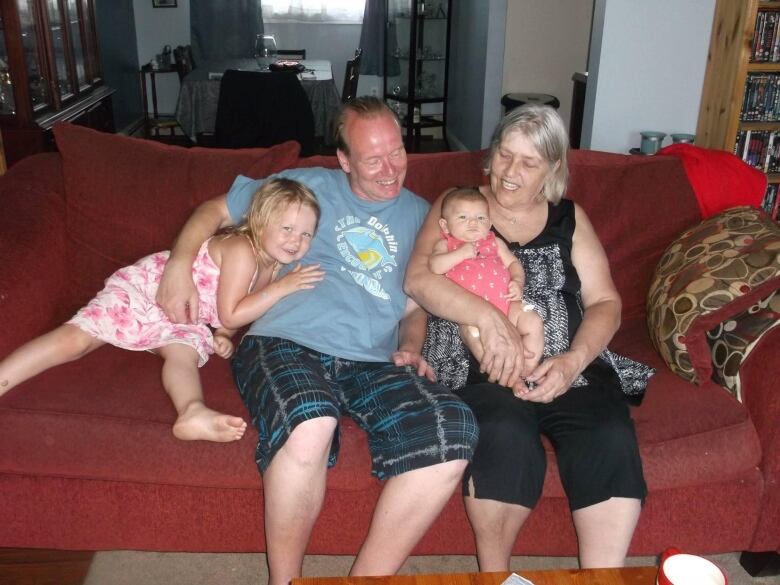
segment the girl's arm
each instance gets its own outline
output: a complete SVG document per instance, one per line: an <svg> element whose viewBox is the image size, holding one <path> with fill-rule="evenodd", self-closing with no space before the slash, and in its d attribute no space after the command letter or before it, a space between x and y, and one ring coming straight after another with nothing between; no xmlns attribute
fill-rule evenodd
<svg viewBox="0 0 780 585"><path fill-rule="evenodd" d="M518 301L522 300L525 283L525 275L524 270L521 264L511 251L503 240L496 238L499 256L509 273L511 280L507 297L511 301Z"/></svg>
<svg viewBox="0 0 780 585"><path fill-rule="evenodd" d="M476 250L474 244L465 243L451 252L447 250L447 241L441 238L435 245L429 260L429 265L432 272L438 275L445 274L463 261L469 259L476 258Z"/></svg>
<svg viewBox="0 0 780 585"><path fill-rule="evenodd" d="M239 328L257 319L282 298L299 290L314 288L315 284L323 279L325 273L319 269L319 265L303 266L299 265L283 277L275 282L269 282L273 275L268 273L269 268L263 273L258 274L257 281L261 287L257 290L247 293L256 269L256 259L248 240L244 237L233 236L221 241L221 270L217 293L217 308L220 320L226 328Z"/></svg>

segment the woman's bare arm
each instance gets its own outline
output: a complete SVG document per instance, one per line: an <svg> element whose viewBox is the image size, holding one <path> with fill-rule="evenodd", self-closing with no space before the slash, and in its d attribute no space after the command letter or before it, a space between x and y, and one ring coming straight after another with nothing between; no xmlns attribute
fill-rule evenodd
<svg viewBox="0 0 780 585"><path fill-rule="evenodd" d="M222 195L201 204L188 219L174 242L169 259L166 265L157 291L156 300L168 318L175 323L196 322L198 317L198 298L197 291L193 282L191 269L196 255L202 243L221 228L233 224L226 204L226 196Z"/></svg>
<svg viewBox="0 0 780 585"><path fill-rule="evenodd" d="M480 361L481 369L488 374L489 379L508 386L514 385L523 370L523 360L522 339L518 332L500 311L479 297L465 290L442 275L434 274L429 267L429 259L436 243L440 238L439 219L442 195L433 204L419 233L406 273L405 290L420 306L430 313L462 325L470 325L478 328L484 352Z"/></svg>

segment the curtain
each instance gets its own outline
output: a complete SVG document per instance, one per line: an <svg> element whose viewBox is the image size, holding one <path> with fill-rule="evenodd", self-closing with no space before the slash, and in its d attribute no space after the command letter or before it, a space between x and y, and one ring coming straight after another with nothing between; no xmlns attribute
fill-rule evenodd
<svg viewBox="0 0 780 585"><path fill-rule="evenodd" d="M191 35L195 64L207 60L214 60L234 58L251 58L254 53L255 37L263 34L263 23L261 7L261 0L190 0Z"/></svg>
<svg viewBox="0 0 780 585"><path fill-rule="evenodd" d="M376 75L381 77L385 75L384 66L385 23L387 8L387 0L366 0L360 42L360 46L363 50L361 61L360 73L368 75ZM398 75L401 71L396 57L388 60L388 75ZM391 28L387 32L390 45L388 54L393 56L395 45L397 41L395 29Z"/></svg>

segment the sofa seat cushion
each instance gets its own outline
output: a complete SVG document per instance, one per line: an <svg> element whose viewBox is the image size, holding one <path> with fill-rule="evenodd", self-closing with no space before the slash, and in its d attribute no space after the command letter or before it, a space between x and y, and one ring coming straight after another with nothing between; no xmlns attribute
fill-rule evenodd
<svg viewBox="0 0 780 585"><path fill-rule="evenodd" d="M0 410L0 443L17 445L1 453L0 472L175 485L245 489L258 489L261 481L253 459L257 435L251 427L242 440L234 443L182 442L170 434L175 412L159 381L160 359L153 355L104 347L78 361L49 371L8 393ZM743 405L712 383L697 387L672 374L654 355L644 324L639 320L626 326L612 348L660 369L652 379L642 406L632 410L637 427L646 478L651 490L696 485L737 477L758 465L761 455L756 434ZM343 492L378 492L381 484L370 475L370 461L365 434L350 419L341 419L340 458L328 477L328 489ZM208 406L250 420L233 385L227 362L215 357L201 369ZM548 443L548 464L544 496L564 497L552 451ZM130 395L124 381L130 379L134 381Z"/></svg>
<svg viewBox="0 0 780 585"><path fill-rule="evenodd" d="M71 280L69 284L75 310L100 290L104 279L117 269L153 252L169 248L176 234L197 205L210 198L226 193L237 175L263 176L296 164L299 148L296 142L289 142L267 149L226 150L197 148L190 149L122 136L106 134L70 124L56 124L54 133L62 159L66 205L67 253Z"/></svg>
<svg viewBox="0 0 780 585"><path fill-rule="evenodd" d="M160 382L161 358L146 352L134 352L105 346L80 360L48 371L14 389L5 396L0 411L0 443L15 448L0 450L0 472L159 484L242 489L259 489L261 480L253 456L258 434L251 426L242 440L230 443L176 440L170 432L176 413ZM329 476L329 487L337 490L362 491L380 483L370 476L370 462L365 434L350 419L343 419L341 426L341 451L338 463ZM250 420L234 384L227 361L214 356L201 370L206 403L212 408Z"/></svg>

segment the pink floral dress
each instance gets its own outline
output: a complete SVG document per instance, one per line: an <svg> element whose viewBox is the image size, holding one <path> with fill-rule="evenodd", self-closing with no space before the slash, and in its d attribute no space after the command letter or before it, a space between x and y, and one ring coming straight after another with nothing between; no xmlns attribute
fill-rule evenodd
<svg viewBox="0 0 780 585"><path fill-rule="evenodd" d="M169 256L169 251L155 253L141 259L133 265L119 269L106 280L104 288L67 323L75 326L105 342L121 348L138 351L155 349L172 343L181 343L190 346L199 353L199 367L205 364L213 350L213 337L209 326L216 328L221 326L216 309L216 295L220 269L208 254L208 239L200 248L193 266L193 277L199 296L199 322L195 324L173 324L154 300L164 268Z"/></svg>
<svg viewBox="0 0 780 585"><path fill-rule="evenodd" d="M499 255L495 235L491 230L486 237L477 242L477 257L463 261L447 272L446 276L464 288L480 296L495 306L506 315L509 307L509 302L506 297L510 281L510 275ZM443 234L447 242L447 251L454 251L464 244L464 242L447 234Z"/></svg>

